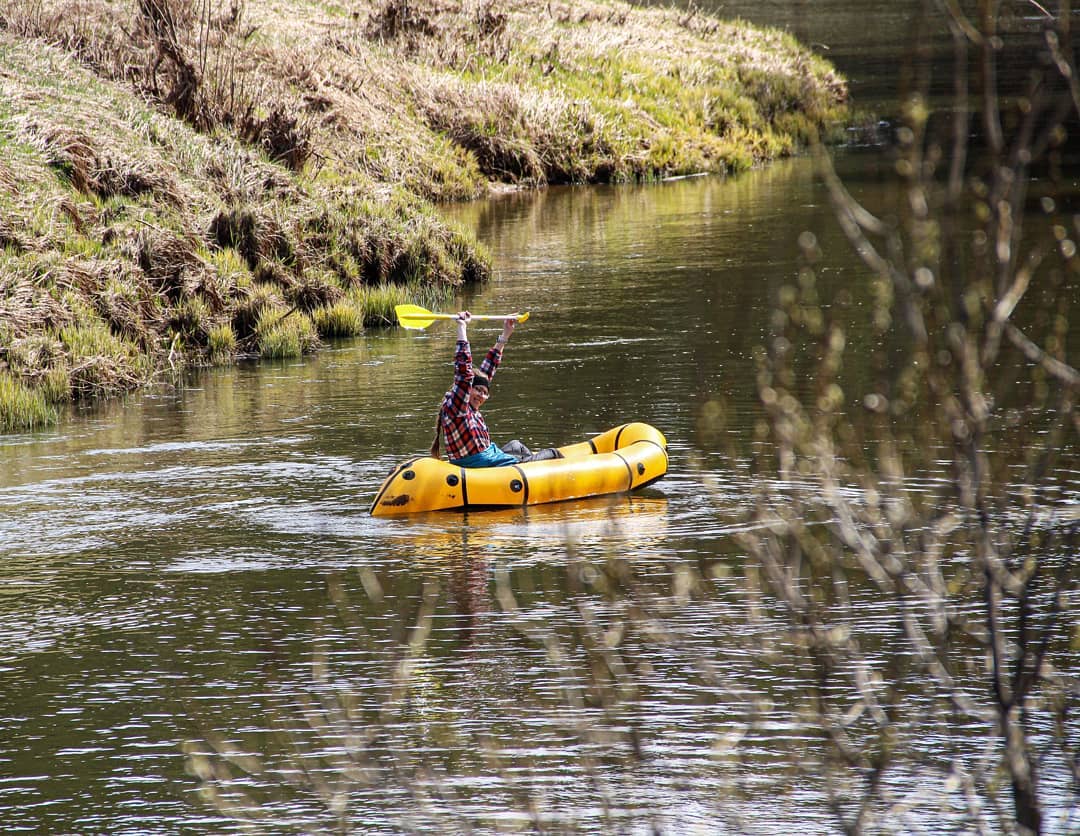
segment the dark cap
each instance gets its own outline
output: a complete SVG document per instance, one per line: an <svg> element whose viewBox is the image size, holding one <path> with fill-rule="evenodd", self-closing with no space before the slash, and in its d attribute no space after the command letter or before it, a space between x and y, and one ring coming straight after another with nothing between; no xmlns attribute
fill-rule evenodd
<svg viewBox="0 0 1080 836"><path fill-rule="evenodd" d="M473 387L480 386L487 388L490 393L491 386L489 378L482 374L479 373L475 373L471 384Z"/></svg>

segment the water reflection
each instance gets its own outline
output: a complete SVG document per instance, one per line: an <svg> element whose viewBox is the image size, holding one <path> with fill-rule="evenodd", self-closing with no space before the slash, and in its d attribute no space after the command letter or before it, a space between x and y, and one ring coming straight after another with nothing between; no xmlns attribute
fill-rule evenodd
<svg viewBox="0 0 1080 836"><path fill-rule="evenodd" d="M732 594L738 578L718 582L727 592L714 601L688 572L673 587L661 529L668 501L659 497L635 497L624 502L592 503L580 517L561 515L553 507L540 510L535 532L518 511L472 516L456 531L419 526L406 545L417 556L408 563L409 592L397 572L376 567L333 574L315 638L314 678L307 682L278 674L262 691L281 695L262 711L288 732L288 752L280 752L281 732L260 743L253 778L231 788L241 806L260 798L256 814L271 824L289 817L307 831L334 821L336 808L351 821L363 818L366 832L395 832L403 820L411 827L456 831L510 824L564 830L709 827L753 823L753 805L737 801L739 778L717 768L717 760L746 729L747 714L759 712L743 676L750 662L747 644L737 639L718 648L714 629L744 621ZM230 742L208 733L212 748L189 748L194 770L212 783L223 779L216 769L252 748L248 732ZM503 558L523 551L518 540L544 538L545 559L535 567ZM793 746L808 742L791 725L775 725ZM276 777L286 768L301 778L286 783ZM686 611L687 595L700 599L696 614ZM312 783L325 785L332 797L313 791ZM804 811L797 815L804 824L815 818ZM219 728L221 717L203 721Z"/></svg>

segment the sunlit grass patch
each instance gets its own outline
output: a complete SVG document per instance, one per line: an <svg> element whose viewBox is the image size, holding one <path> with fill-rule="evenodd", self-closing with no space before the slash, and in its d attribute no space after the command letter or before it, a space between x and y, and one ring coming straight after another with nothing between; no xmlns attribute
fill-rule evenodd
<svg viewBox="0 0 1080 836"><path fill-rule="evenodd" d="M393 310L397 305L410 303L414 301L414 294L405 286L393 284L358 288L350 292L349 296L363 311L364 324L373 325L388 325L393 324L397 321Z"/></svg>
<svg viewBox="0 0 1080 836"><path fill-rule="evenodd" d="M289 311L278 288L264 283L253 283L237 303L233 311L232 326L239 341L245 345L253 342L256 346L259 322L269 323L271 314L279 318Z"/></svg>
<svg viewBox="0 0 1080 836"><path fill-rule="evenodd" d="M476 242L474 236L443 221L430 204L400 189L394 189L387 195L359 198L331 184L319 192L310 212L297 222L297 233L308 250L325 254L325 265L344 289L358 285L413 284L441 286L480 282L490 276L490 253Z"/></svg>
<svg viewBox="0 0 1080 836"><path fill-rule="evenodd" d="M230 246L222 249L214 249L209 256L210 265L217 273L221 286L232 292L250 288L253 278L250 269L244 259L238 251Z"/></svg>
<svg viewBox="0 0 1080 836"><path fill-rule="evenodd" d="M231 324L223 323L210 329L208 336L208 344L207 348L209 360L213 365L223 365L232 361L238 351L238 342L236 334Z"/></svg>
<svg viewBox="0 0 1080 836"><path fill-rule="evenodd" d="M450 298L449 292L412 285L385 284L376 286L366 286L355 288L348 293L347 300L354 306L363 311L363 320L365 325L384 326L397 324L395 309L400 304L416 304L433 309L447 303Z"/></svg>
<svg viewBox="0 0 1080 836"><path fill-rule="evenodd" d="M2 355L6 363L6 372L28 389L39 394L50 404L57 404L69 401L71 394L71 385L66 354L62 343L51 333L31 333L23 337L13 339L4 346Z"/></svg>
<svg viewBox="0 0 1080 836"><path fill-rule="evenodd" d="M0 432L32 431L56 424L58 417L58 409L49 403L43 391L31 389L5 372L0 372Z"/></svg>
<svg viewBox="0 0 1080 836"><path fill-rule="evenodd" d="M260 313L255 329L255 336L260 356L266 359L279 359L298 358L315 350L320 344L315 325L311 318L307 315L295 310L282 314L268 309Z"/></svg>
<svg viewBox="0 0 1080 836"><path fill-rule="evenodd" d="M351 298L346 298L330 305L318 308L313 311L313 319L317 330L320 336L328 338L356 336L364 331L364 308L362 302L358 303Z"/></svg>
<svg viewBox="0 0 1080 836"><path fill-rule="evenodd" d="M60 404L71 400L71 380L68 367L64 364L51 367L35 382L35 389L51 404Z"/></svg>

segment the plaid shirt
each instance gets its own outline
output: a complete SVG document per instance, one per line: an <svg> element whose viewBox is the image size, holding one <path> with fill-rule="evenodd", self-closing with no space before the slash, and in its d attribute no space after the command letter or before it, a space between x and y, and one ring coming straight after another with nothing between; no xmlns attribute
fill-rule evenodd
<svg viewBox="0 0 1080 836"><path fill-rule="evenodd" d="M482 452L491 445L490 435L482 414L468 403L474 376L470 346L467 341L458 341L455 357L455 371L453 385L444 397L440 411L440 424L445 437L448 458L452 460ZM480 367L481 372L491 381L501 361L501 351L497 345L490 348Z"/></svg>

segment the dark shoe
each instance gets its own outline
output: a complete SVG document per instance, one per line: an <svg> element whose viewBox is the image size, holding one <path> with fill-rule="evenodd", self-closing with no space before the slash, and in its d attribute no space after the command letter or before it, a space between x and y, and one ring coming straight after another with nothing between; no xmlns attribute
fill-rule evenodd
<svg viewBox="0 0 1080 836"><path fill-rule="evenodd" d="M522 462L531 461L540 461L558 459L564 458L561 452L554 448L545 448L521 460Z"/></svg>

